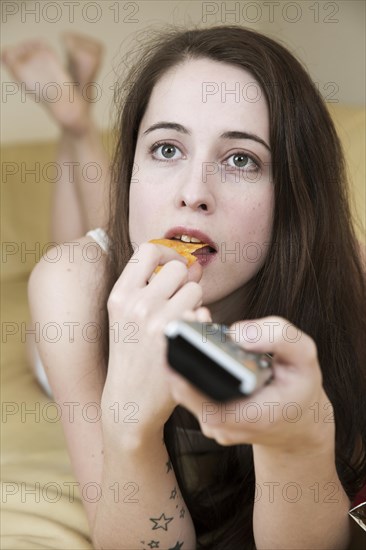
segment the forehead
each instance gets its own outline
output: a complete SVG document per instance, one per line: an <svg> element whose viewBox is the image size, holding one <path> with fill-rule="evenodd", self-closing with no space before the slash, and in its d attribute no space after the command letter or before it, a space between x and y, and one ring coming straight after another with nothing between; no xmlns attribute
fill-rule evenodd
<svg viewBox="0 0 366 550"><path fill-rule="evenodd" d="M205 126L206 130L217 132L224 130L255 130L264 139L269 140L269 119L267 103L263 91L251 73L239 67L227 63L219 62L208 59L196 59L186 61L170 69L155 85L142 121L141 128L162 120L178 122L194 130Z"/></svg>

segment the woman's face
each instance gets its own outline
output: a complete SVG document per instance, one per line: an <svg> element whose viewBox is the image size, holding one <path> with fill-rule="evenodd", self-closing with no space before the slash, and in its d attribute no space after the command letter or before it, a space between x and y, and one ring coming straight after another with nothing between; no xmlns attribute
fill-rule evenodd
<svg viewBox="0 0 366 550"><path fill-rule="evenodd" d="M207 305L219 301L243 287L257 272L263 264L271 235L273 206L273 187L271 181L271 155L269 149L269 119L267 103L258 85L251 74L235 66L206 59L187 61L173 68L160 79L154 88L139 129L130 192L130 238L134 246L152 239L165 238L172 228L183 227L185 231L199 230L215 243L217 251L213 259L203 267L203 275L200 283L203 289L203 303Z"/></svg>

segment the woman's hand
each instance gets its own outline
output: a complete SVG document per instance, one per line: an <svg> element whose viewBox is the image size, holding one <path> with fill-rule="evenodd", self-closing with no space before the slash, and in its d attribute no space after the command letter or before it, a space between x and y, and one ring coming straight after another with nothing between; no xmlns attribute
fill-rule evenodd
<svg viewBox="0 0 366 550"><path fill-rule="evenodd" d="M121 442L132 437L141 438L148 434L156 438L156 433L162 433L163 427L176 405L166 375L166 345L163 329L168 322L174 319L182 318L184 312L197 310L202 300L202 290L198 282L202 275L202 268L198 263L187 269L185 259L173 250L161 245L143 243L125 268L111 291L108 301L110 336L110 349L108 371L106 382L102 397L103 429L115 438L117 410L122 411L124 422L118 426ZM154 270L159 264L164 266L156 275Z"/></svg>
<svg viewBox="0 0 366 550"><path fill-rule="evenodd" d="M193 413L199 421L203 433L223 445L231 445L248 443L289 452L306 452L310 449L324 449L325 440L332 446L334 441L334 430L333 409L322 387L322 377L317 355L316 345L311 338L281 317L267 317L261 319L234 323L231 327L231 338L246 350L256 352L267 352L273 354L273 380L250 397L223 403L216 402L196 389L182 377L170 369L167 370L172 394L176 401Z"/></svg>

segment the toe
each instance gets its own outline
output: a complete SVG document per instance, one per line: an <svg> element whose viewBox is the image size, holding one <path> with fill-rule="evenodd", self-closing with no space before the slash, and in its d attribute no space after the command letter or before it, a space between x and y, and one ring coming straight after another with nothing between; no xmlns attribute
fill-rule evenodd
<svg viewBox="0 0 366 550"><path fill-rule="evenodd" d="M7 48L4 52L4 61L8 67L15 63L19 55L19 47L15 46L13 47Z"/></svg>

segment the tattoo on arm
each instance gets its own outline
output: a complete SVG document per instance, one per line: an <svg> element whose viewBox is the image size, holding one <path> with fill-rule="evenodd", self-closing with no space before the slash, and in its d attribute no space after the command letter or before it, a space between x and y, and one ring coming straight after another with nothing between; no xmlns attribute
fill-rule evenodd
<svg viewBox="0 0 366 550"><path fill-rule="evenodd" d="M168 526L175 516L170 517L165 515L163 512L159 517L154 518L150 516L149 520L153 523L152 530L156 530L161 529L168 532ZM169 500L178 500L178 504L176 504L177 511L179 507L179 500L181 497L180 493L175 485L170 494ZM141 544L146 545L150 549L160 548L160 541L152 539L148 542L141 540ZM171 547L167 550L182 550L184 543L178 540L173 548ZM169 459L165 464L166 468L166 472L168 475L170 471L173 471L172 461ZM186 510L185 510L184 506L181 506L179 512L179 518L184 518ZM163 445L164 443L164 437L163 439Z"/></svg>
<svg viewBox="0 0 366 550"><path fill-rule="evenodd" d="M147 545L150 549L159 548L160 541L151 540ZM167 550L181 550L184 543L185 542L181 542L177 541L174 547L171 547ZM141 543L145 545L145 541L140 541Z"/></svg>
<svg viewBox="0 0 366 550"><path fill-rule="evenodd" d="M168 530L168 525L173 519L173 517L166 517L164 513L163 512L159 518L149 518L154 524L154 525L151 530L156 530L160 528L166 531Z"/></svg>

